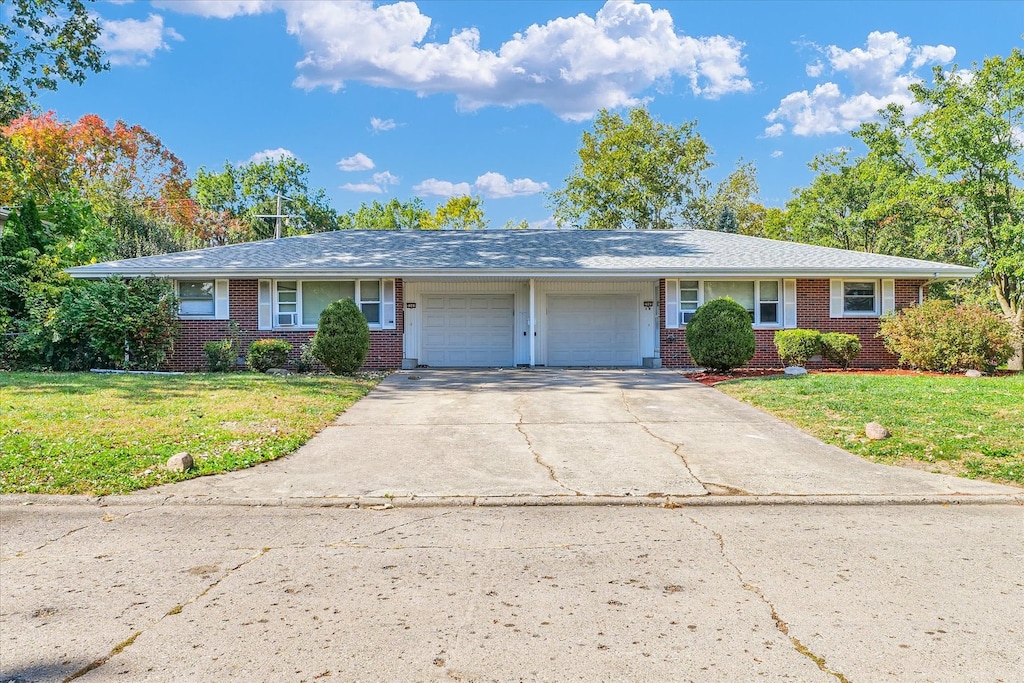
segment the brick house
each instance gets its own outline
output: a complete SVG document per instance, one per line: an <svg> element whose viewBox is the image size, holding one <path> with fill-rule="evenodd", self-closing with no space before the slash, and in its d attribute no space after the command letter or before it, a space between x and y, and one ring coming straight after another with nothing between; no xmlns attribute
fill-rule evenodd
<svg viewBox="0 0 1024 683"><path fill-rule="evenodd" d="M334 299L353 298L366 316L372 333L366 368L544 366L691 367L685 340L685 325L698 306L715 297L730 296L748 309L758 345L751 366L780 366L772 341L775 330L796 327L858 334L864 347L856 365L881 368L896 363L875 337L880 316L920 302L932 281L973 277L977 271L968 267L701 230L643 231L373 231L351 230L275 239L77 267L68 272L80 278L155 276L173 279L179 297L182 334L166 365L173 370L202 370L204 342L226 338L230 319L240 327L243 351L255 338L283 338L298 348L314 333L320 312Z"/></svg>

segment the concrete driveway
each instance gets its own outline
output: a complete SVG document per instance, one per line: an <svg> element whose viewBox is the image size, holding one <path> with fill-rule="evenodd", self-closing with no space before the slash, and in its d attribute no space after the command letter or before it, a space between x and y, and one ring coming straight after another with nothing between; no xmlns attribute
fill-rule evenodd
<svg viewBox="0 0 1024 683"><path fill-rule="evenodd" d="M250 469L166 486L144 492L181 500L281 502L312 498L420 502L562 503L684 500L693 503L724 496L850 496L898 498L1022 494L1022 489L871 463L818 440L765 413L668 370L422 370L395 373L294 454Z"/></svg>

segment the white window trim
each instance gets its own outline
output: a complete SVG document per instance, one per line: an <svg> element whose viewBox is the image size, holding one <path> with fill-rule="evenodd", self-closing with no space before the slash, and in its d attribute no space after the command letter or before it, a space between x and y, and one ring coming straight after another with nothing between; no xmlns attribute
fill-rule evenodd
<svg viewBox="0 0 1024 683"><path fill-rule="evenodd" d="M212 278L182 278L174 280L175 295L179 301L177 317L183 320L221 320L229 318L228 301L228 280ZM212 284L212 301L213 307L211 313L205 314L182 314L180 308L180 303L182 299L180 292L180 286L182 282L208 282Z"/></svg>
<svg viewBox="0 0 1024 683"><path fill-rule="evenodd" d="M368 323L368 329L373 330L383 330L382 322L384 317L383 280L370 278L354 279L339 278L325 279L318 279L280 278L272 281L271 288L272 301L271 316L272 325L270 329L284 331L309 331L318 329L318 325L305 325L301 323L302 309L302 286L304 282L354 282L354 301L361 311L363 303L374 303L380 306L379 321L375 323ZM296 283L296 317L299 322L295 325L278 325L278 317L280 313L278 295L278 285L280 281ZM361 282L379 282L378 299L363 301L361 297Z"/></svg>
<svg viewBox="0 0 1024 683"><path fill-rule="evenodd" d="M771 278L682 278L674 279L678 317L678 329L685 329L686 325L683 321L683 314L694 310L688 308L684 309L681 294L680 282L697 282L697 304L698 308L705 303L705 282L754 282L754 321L752 325L754 329L783 329L785 314L784 307L785 303L783 279ZM760 282L778 282L778 298L770 303L777 303L777 322L765 323L760 322L760 303Z"/></svg>
<svg viewBox="0 0 1024 683"><path fill-rule="evenodd" d="M881 283L878 279L870 278L844 278L839 280L840 294L842 298L842 304L841 317L846 318L875 318L880 317L882 307L881 302L882 296ZM847 311L846 306L845 283L872 283L874 287L873 306L872 311Z"/></svg>

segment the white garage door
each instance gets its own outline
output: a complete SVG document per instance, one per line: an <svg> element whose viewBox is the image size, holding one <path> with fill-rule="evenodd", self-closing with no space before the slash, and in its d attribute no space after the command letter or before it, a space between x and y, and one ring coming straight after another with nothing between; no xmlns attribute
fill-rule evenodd
<svg viewBox="0 0 1024 683"><path fill-rule="evenodd" d="M418 362L433 367L485 367L514 365L514 307L512 294L424 294L423 299L421 356Z"/></svg>
<svg viewBox="0 0 1024 683"><path fill-rule="evenodd" d="M639 366L641 362L639 348L639 316L637 295L547 295L547 319L548 335L547 366Z"/></svg>

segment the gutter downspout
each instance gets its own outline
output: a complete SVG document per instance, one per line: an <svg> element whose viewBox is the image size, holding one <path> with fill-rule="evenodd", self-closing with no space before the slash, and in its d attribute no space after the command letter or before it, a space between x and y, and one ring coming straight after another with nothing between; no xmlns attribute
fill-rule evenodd
<svg viewBox="0 0 1024 683"><path fill-rule="evenodd" d="M529 313L528 326L529 348L529 367L535 368L536 338L536 318L535 279L531 278L529 281Z"/></svg>
<svg viewBox="0 0 1024 683"><path fill-rule="evenodd" d="M919 290L918 305L922 305L924 301L924 294L927 288L932 284L936 282L941 281L948 278L940 278L936 272L934 277L924 282L919 286Z"/></svg>

